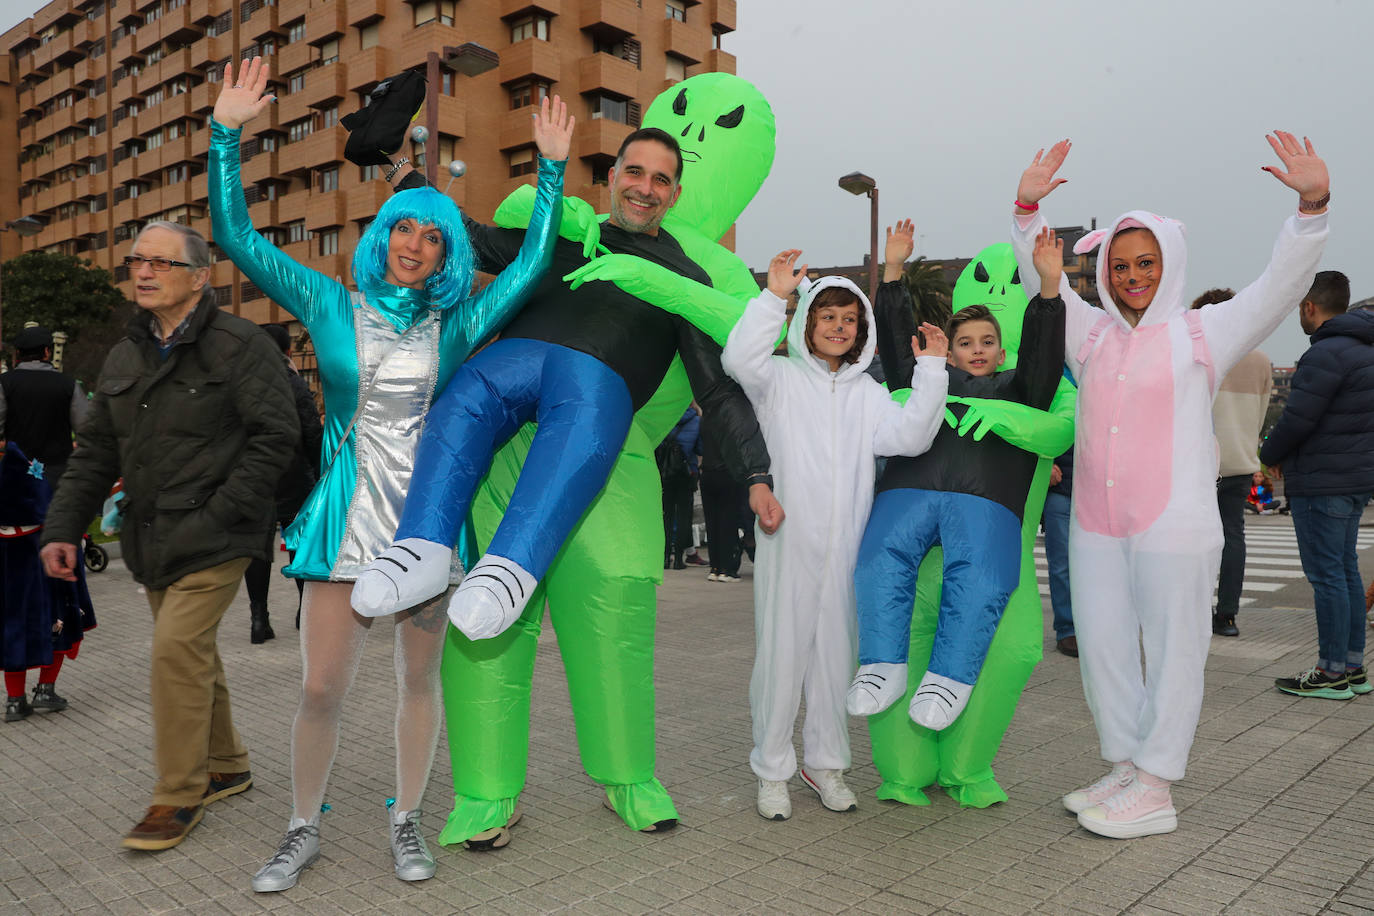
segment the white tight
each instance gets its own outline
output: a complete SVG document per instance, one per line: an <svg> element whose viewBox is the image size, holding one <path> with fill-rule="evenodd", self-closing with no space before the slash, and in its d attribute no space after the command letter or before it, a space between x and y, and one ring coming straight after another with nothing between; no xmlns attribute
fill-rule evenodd
<svg viewBox="0 0 1374 916"><path fill-rule="evenodd" d="M301 614L302 694L292 733L293 818L314 822L318 817L338 744L343 703L355 677L362 649L373 621L354 613L349 604L352 583L306 582ZM396 808L405 811L418 809L429 778L443 714L439 670L447 623L441 597L396 615L394 663L398 690L395 730L396 752Z"/></svg>

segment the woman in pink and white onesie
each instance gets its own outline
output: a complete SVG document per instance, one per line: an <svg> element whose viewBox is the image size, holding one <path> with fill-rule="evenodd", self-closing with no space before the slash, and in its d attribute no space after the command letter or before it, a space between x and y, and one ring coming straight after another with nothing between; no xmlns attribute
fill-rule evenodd
<svg viewBox="0 0 1374 916"><path fill-rule="evenodd" d="M1092 308L1061 279L1066 309L1066 362L1079 383L1070 555L1071 584L1084 690L1111 773L1062 799L1084 827L1103 836L1125 838L1172 832L1178 824L1169 785L1183 776L1202 705L1204 668L1211 634L1209 609L1224 540L1214 497L1218 457L1209 414L1217 383L1238 360L1267 337L1296 306L1312 282L1327 236L1328 173L1310 142L1282 131L1266 138L1284 166L1264 168L1299 195L1298 211L1284 222L1265 273L1229 301L1189 311L1185 290L1186 248L1182 223L1139 209L1080 239L1073 251L1081 254L1101 245L1096 281L1104 309ZM1036 156L1019 181L1012 237L1022 276L1036 276L1031 255L1037 236L1052 237L1038 202L1065 180L1054 178L1071 145L1065 140Z"/></svg>

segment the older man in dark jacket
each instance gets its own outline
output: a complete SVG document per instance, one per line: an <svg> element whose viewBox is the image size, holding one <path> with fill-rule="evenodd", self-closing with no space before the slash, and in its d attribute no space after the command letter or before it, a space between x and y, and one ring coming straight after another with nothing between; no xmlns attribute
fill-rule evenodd
<svg viewBox="0 0 1374 916"><path fill-rule="evenodd" d="M1364 667L1365 628L1363 590L1356 555L1356 538L1362 511L1374 491L1374 345L1374 314L1363 310L1347 312L1350 294L1348 278L1336 271L1320 271L1299 310L1300 324L1313 343L1297 365L1287 406L1260 451L1260 461L1277 469L1284 479L1304 572L1313 588L1320 654L1315 667L1294 677L1275 680L1280 691L1300 696L1345 699L1372 691Z"/></svg>
<svg viewBox="0 0 1374 916"><path fill-rule="evenodd" d="M218 310L213 301L208 244L196 231L172 222L156 222L143 229L126 258L139 308L125 337L112 348L101 371L92 408L46 520L41 553L49 575L72 579L78 559L77 543L116 478L124 476L125 514L121 535L124 560L136 580L145 585L153 616L151 696L158 778L146 817L123 839L126 847L158 851L178 844L200 819L205 805L251 786L247 749L233 726L226 680L216 644L217 627L251 558L262 558L273 518L275 486L299 442L299 428L281 355L268 336L250 322Z"/></svg>

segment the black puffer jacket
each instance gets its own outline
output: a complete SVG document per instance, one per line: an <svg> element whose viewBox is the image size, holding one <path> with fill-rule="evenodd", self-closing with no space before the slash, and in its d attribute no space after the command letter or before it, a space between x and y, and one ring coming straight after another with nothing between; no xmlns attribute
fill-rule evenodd
<svg viewBox="0 0 1374 916"><path fill-rule="evenodd" d="M1327 319L1311 337L1312 345L1298 362L1286 407L1260 450L1260 460L1267 465L1281 464L1287 496L1316 496L1374 492L1374 313L1359 309Z"/></svg>
<svg viewBox="0 0 1374 916"><path fill-rule="evenodd" d="M274 520L274 497L278 480L298 446L300 430L281 354L270 338L253 323L218 310L208 295L198 304L184 335L163 360L149 327L150 315L139 309L130 324L128 334L112 348L102 368L92 408L46 520L42 542L77 543L117 478L123 475L126 511L120 538L125 561L136 580L150 589L163 589L185 575L240 557L265 558L266 535Z"/></svg>

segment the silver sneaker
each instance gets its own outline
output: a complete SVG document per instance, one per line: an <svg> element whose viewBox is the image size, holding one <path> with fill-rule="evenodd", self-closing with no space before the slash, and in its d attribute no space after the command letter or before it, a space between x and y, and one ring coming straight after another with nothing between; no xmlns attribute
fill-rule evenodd
<svg viewBox="0 0 1374 916"><path fill-rule="evenodd" d="M420 810L400 811L393 808L390 812L391 832L391 842L396 876L403 881L419 881L433 877L436 870L436 862L430 852L420 831L419 822L421 814Z"/></svg>
<svg viewBox="0 0 1374 916"><path fill-rule="evenodd" d="M276 853L251 879L252 889L256 892L273 892L286 890L296 885L301 871L316 861L320 854L320 839L318 825L306 824L287 831Z"/></svg>

